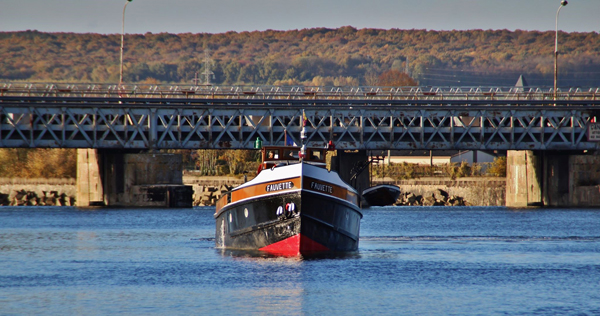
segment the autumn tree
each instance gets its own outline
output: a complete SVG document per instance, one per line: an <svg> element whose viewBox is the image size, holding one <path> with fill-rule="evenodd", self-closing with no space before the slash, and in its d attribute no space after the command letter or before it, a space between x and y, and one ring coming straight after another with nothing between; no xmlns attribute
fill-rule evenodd
<svg viewBox="0 0 600 316"><path fill-rule="evenodd" d="M214 84L270 84L283 83L314 85L314 81L331 83L330 78L338 78L336 85L348 84L371 85L408 85L393 79L378 80L389 70L406 71L421 85L514 85L521 74L525 75L530 85L547 86L552 85L553 53L554 32L493 30L450 31L358 29L351 27L342 27L337 29L320 28L284 31L267 31L186 34L127 34L124 58L124 79L130 83L151 82L190 84L195 74L203 71L203 52L209 48L215 64L211 69L215 75ZM113 83L119 80L120 35L84 34L26 31L22 32L0 32L0 80L83 82ZM575 87L597 87L600 70L600 36L597 32L563 33L561 37L561 57L559 61L562 85Z"/></svg>
<svg viewBox="0 0 600 316"><path fill-rule="evenodd" d="M75 149L41 149L19 148L2 148L0 151L0 174L2 177L15 178L76 178L76 154Z"/></svg>
<svg viewBox="0 0 600 316"><path fill-rule="evenodd" d="M405 73L398 70L388 70L378 76L378 86L394 86L398 87L403 86L417 86L418 84L416 81Z"/></svg>

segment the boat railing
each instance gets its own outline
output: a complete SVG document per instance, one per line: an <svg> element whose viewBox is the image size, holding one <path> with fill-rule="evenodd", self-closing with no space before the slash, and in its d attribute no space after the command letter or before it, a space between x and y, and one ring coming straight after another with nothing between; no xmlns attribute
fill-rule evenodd
<svg viewBox="0 0 600 316"><path fill-rule="evenodd" d="M292 146L266 146L262 148L262 156L261 171L281 164L287 164L287 165L300 162L300 147ZM319 164L326 165L326 149L320 148L306 148L305 156L302 161L319 165Z"/></svg>
<svg viewBox="0 0 600 316"><path fill-rule="evenodd" d="M231 191L229 191L224 193L223 193L219 199L217 200L216 205L215 214L216 214L225 206L230 203L231 203Z"/></svg>

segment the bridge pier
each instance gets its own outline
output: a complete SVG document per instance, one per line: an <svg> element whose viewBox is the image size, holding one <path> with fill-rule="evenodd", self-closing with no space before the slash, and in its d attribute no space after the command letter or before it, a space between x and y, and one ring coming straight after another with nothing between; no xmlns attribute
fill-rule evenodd
<svg viewBox="0 0 600 316"><path fill-rule="evenodd" d="M184 186L182 180L182 159L180 155L155 153L135 153L117 150L95 149L78 149L77 176L77 195L76 200L78 206L112 206L135 207L191 207L193 191L191 186Z"/></svg>
<svg viewBox="0 0 600 316"><path fill-rule="evenodd" d="M543 170L542 165L542 154L532 151L507 151L506 190L506 206L513 207L543 206L543 179L542 174Z"/></svg>
<svg viewBox="0 0 600 316"><path fill-rule="evenodd" d="M87 206L104 205L104 195L101 174L101 154L99 155L97 149L77 149L77 170L76 193L76 202L77 206Z"/></svg>
<svg viewBox="0 0 600 316"><path fill-rule="evenodd" d="M581 150L576 152L568 151L507 151L507 160L506 206L511 207L543 206L558 207L575 207L600 206L600 156L582 154Z"/></svg>

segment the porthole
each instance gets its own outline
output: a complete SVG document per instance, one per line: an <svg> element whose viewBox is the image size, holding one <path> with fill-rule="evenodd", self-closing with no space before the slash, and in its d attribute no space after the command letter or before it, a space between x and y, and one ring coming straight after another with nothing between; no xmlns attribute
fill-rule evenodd
<svg viewBox="0 0 600 316"><path fill-rule="evenodd" d="M248 217L249 213L247 208L244 209L244 214L247 219Z"/></svg>
<svg viewBox="0 0 600 316"><path fill-rule="evenodd" d="M229 221L231 224L232 220L232 215L230 212L229 217Z"/></svg>

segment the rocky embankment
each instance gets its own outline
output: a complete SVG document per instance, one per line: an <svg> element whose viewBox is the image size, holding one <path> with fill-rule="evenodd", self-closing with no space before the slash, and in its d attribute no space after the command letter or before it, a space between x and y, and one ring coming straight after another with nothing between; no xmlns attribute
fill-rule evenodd
<svg viewBox="0 0 600 316"><path fill-rule="evenodd" d="M434 177L409 180L389 181L392 179L384 179L385 183L397 185L402 193L395 205L409 206L410 205L431 206L435 205L458 206L504 206L506 203L506 180L502 178L497 178L491 177L487 178L483 177L459 178L454 180L446 178L436 178Z"/></svg>
<svg viewBox="0 0 600 316"><path fill-rule="evenodd" d="M216 201L225 193L231 190L232 186L226 185L224 184L218 187L210 186L194 185L193 206L212 206L216 205Z"/></svg>
<svg viewBox="0 0 600 316"><path fill-rule="evenodd" d="M196 176L189 172L184 172L183 178L183 182L185 185L189 185L193 187L193 206L214 206L219 198L234 187L238 186L244 183L244 178L238 178L222 176Z"/></svg>
<svg viewBox="0 0 600 316"><path fill-rule="evenodd" d="M445 190L437 189L432 192L429 192L423 195L418 195L409 192L405 193L401 193L397 200L393 205L396 206L466 206L470 205L463 197L452 195L451 197Z"/></svg>
<svg viewBox="0 0 600 316"><path fill-rule="evenodd" d="M51 191L49 192L45 191L40 195L33 191L19 190L21 191L16 191L14 195L0 193L0 206L73 206L75 203L75 198L71 196L68 196L64 193L60 193L57 191Z"/></svg>
<svg viewBox="0 0 600 316"><path fill-rule="evenodd" d="M76 206L76 192L75 179L18 179L0 178L0 206ZM194 177L184 178L185 184L192 186L194 191L193 198L193 206L214 206L223 193L227 192L232 188L243 183L243 179L239 179L226 177L206 177L200 178Z"/></svg>
<svg viewBox="0 0 600 316"><path fill-rule="evenodd" d="M75 205L75 197L76 193L75 184L75 179L16 179L0 178L0 206L71 206Z"/></svg>
<svg viewBox="0 0 600 316"><path fill-rule="evenodd" d="M393 183L403 192L394 205L402 206L505 206L505 180L496 178L488 179L475 178L473 179L447 180L434 179L412 180L404 180ZM71 206L76 205L75 198L76 194L75 179L14 179L0 178L0 206L12 206ZM221 196L232 188L244 183L244 179L228 177L204 177L190 176L184 174L183 181L185 185L193 186L193 206L214 206Z"/></svg>

